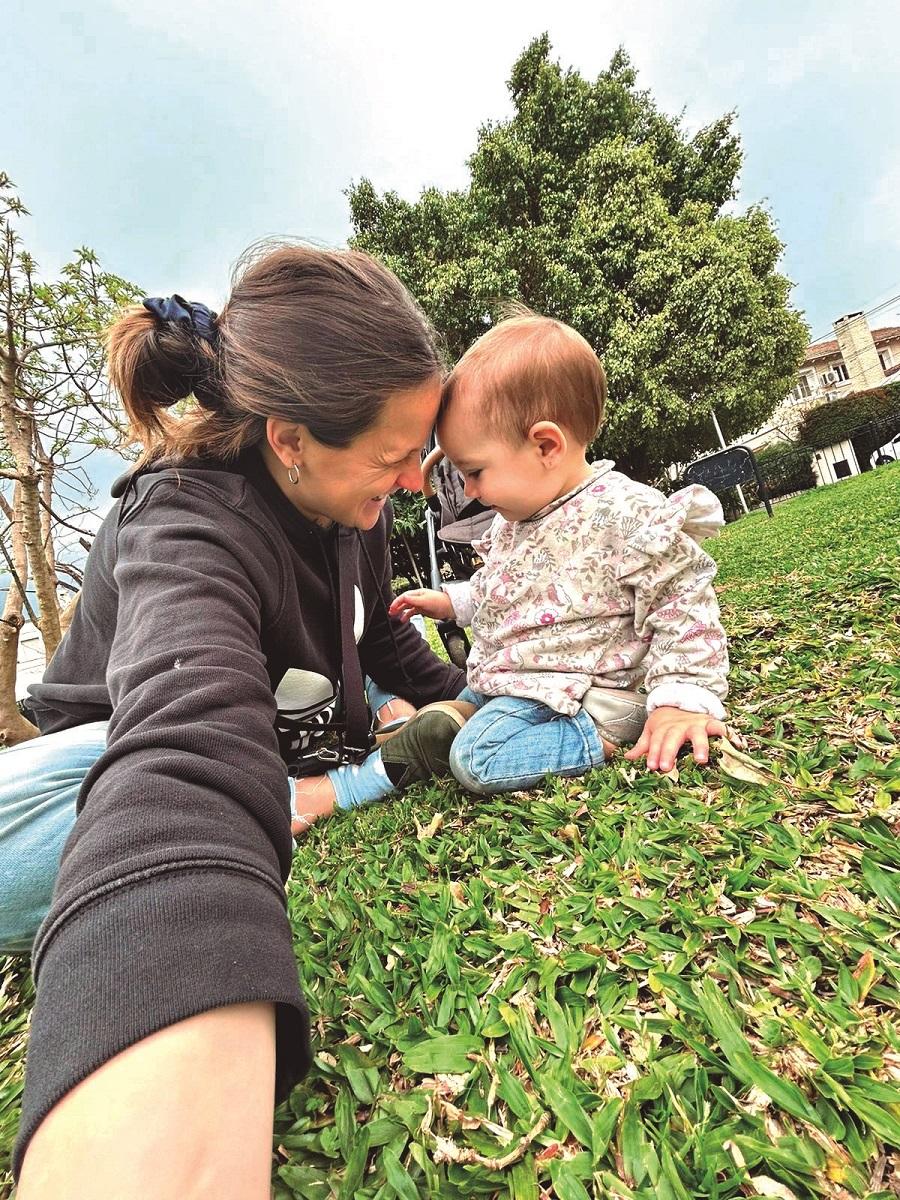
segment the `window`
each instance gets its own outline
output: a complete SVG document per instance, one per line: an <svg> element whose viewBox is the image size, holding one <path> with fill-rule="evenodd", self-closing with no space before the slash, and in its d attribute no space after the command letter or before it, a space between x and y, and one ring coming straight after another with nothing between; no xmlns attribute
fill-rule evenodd
<svg viewBox="0 0 900 1200"><path fill-rule="evenodd" d="M802 400L811 396L812 392L810 385L810 376L807 374L801 374L797 384L792 390L791 395L795 402L799 402Z"/></svg>
<svg viewBox="0 0 900 1200"><path fill-rule="evenodd" d="M887 372L892 365L891 352L887 347L884 351L879 351L879 357L883 371Z"/></svg>
<svg viewBox="0 0 900 1200"><path fill-rule="evenodd" d="M829 365L822 373L822 383L826 386L832 386L836 383L846 382L849 378L849 374L846 366L842 360Z"/></svg>

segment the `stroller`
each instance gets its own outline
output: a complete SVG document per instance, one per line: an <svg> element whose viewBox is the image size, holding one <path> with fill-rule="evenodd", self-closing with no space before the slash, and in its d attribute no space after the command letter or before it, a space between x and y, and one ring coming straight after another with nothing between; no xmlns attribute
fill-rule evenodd
<svg viewBox="0 0 900 1200"><path fill-rule="evenodd" d="M485 534L494 519L494 512L476 500L467 500L464 491L464 483L460 474L445 457L440 447L435 444L422 463L423 491L426 501L426 523L431 587L438 590L447 578L467 580L482 563L471 543ZM451 619L437 622L438 633L452 663L464 669L470 646L464 630Z"/></svg>

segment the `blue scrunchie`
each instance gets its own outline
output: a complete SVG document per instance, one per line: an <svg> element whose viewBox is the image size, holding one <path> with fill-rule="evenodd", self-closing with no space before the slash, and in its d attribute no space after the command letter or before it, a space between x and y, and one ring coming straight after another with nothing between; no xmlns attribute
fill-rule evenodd
<svg viewBox="0 0 900 1200"><path fill-rule="evenodd" d="M187 325L203 340L215 347L218 339L218 332L216 324L217 314L201 303L187 301L179 295L174 294L170 297L148 297L143 300L143 306L162 322L177 322Z"/></svg>

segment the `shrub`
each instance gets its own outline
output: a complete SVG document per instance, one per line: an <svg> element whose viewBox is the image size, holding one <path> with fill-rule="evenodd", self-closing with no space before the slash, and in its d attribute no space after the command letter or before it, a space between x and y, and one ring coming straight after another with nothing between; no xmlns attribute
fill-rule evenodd
<svg viewBox="0 0 900 1200"><path fill-rule="evenodd" d="M800 491L807 490L816 486L816 479L812 465L812 449L808 446L798 445L791 442L766 447L756 454L757 464L771 499ZM752 490L755 496L758 488L753 483Z"/></svg>
<svg viewBox="0 0 900 1200"><path fill-rule="evenodd" d="M814 408L805 414L798 430L799 441L815 450L846 440L852 441L861 469L868 470L871 453L900 431L900 383L894 383L837 398Z"/></svg>

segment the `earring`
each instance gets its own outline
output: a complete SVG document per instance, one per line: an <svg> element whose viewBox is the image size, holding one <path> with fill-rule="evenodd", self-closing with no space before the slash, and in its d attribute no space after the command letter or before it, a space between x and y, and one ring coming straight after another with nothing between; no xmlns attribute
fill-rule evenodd
<svg viewBox="0 0 900 1200"><path fill-rule="evenodd" d="M299 484L300 478L299 471L296 463L294 463L288 468L287 475L290 483L293 485Z"/></svg>

